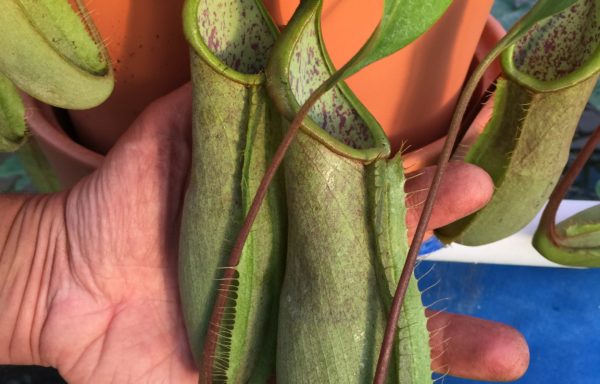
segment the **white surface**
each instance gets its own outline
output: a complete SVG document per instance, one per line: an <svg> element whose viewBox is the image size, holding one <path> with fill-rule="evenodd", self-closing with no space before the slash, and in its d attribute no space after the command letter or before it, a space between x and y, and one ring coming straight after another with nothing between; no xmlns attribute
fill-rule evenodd
<svg viewBox="0 0 600 384"><path fill-rule="evenodd" d="M476 263L501 264L536 266L545 267L565 267L549 261L541 256L531 245L531 240L538 224L541 213L541 211L528 226L519 232L507 238L487 245L472 247L464 246L457 244L453 244L433 253L423 256L422 259L429 261L442 261ZM589 207L600 203L597 201L565 200L562 203L557 213L557 223L576 213Z"/></svg>

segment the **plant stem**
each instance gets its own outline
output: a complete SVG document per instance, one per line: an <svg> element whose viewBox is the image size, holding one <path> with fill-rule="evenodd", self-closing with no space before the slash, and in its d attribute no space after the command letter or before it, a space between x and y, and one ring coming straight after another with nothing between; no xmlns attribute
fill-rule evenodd
<svg viewBox="0 0 600 384"><path fill-rule="evenodd" d="M473 107L466 111L464 119L461 123L461 127L460 129L453 147L451 157L455 154L469 129L483 108L490 99L496 89L498 80L500 76L497 76L483 93L481 97Z"/></svg>

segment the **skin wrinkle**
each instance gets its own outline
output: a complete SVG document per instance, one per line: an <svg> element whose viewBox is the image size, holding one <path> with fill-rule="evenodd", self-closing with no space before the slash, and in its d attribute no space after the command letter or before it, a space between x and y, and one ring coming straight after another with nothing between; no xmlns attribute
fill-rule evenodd
<svg viewBox="0 0 600 384"><path fill-rule="evenodd" d="M95 382L90 380L98 369L101 359L101 351L107 337L106 331L112 319L113 310L112 305L93 315L98 315L102 317L102 321L98 321L86 334L81 336L86 337L83 343L78 340L76 346L68 340L61 345L55 341L53 347L57 350L53 351L56 358L52 365L59 368L62 374L70 380L82 382ZM84 315L79 315L75 322L84 322L88 321L93 322L95 316L86 314ZM84 373L86 380L82 379L81 365L87 366L90 372ZM55 332L52 330L58 326L54 324L56 321L53 317L53 328L49 328L48 333L51 334ZM64 308L57 304L56 310L58 314ZM58 325L68 329L71 324L67 323ZM81 351L75 351L76 347L80 347ZM89 334L94 334L91 338L87 338ZM103 312L107 313L102 316Z"/></svg>
<svg viewBox="0 0 600 384"><path fill-rule="evenodd" d="M13 350L17 344L14 339L17 339L17 328L20 323L19 318L21 313L21 309L23 305L23 300L19 304L19 308L16 313L16 318L13 324L10 341L9 342L8 355L10 360L14 360L18 361L21 357L13 357ZM16 227L16 233L18 234L22 233L22 228L24 224L22 211L25 209L21 208L16 218L11 225L7 241L7 248L11 243L11 239L15 240L15 236L10 235L15 232L14 230ZM18 271L18 260L16 257L12 259L10 271ZM26 280L16 278L18 284L22 281L25 285L28 281ZM14 247L18 248L19 244L15 241ZM18 254L18 250L13 253ZM20 236L16 236L17 240ZM6 251L2 252L6 254Z"/></svg>
<svg viewBox="0 0 600 384"><path fill-rule="evenodd" d="M177 349L178 348L173 348L172 350L165 354L166 355L156 362L154 366L149 367L147 371L142 373L140 377L150 377L153 371L154 371L162 365L166 363L169 367L169 372L171 372L171 366L170 362L172 356L176 355Z"/></svg>
<svg viewBox="0 0 600 384"><path fill-rule="evenodd" d="M147 267L153 269L158 269L155 267ZM164 268L161 264L160 269L163 269L164 271ZM164 279L160 284L163 285L164 283ZM163 357L160 359L168 358L168 356L164 357ZM175 312L177 311L172 311Z"/></svg>
<svg viewBox="0 0 600 384"><path fill-rule="evenodd" d="M102 350L104 344L106 339L106 335L105 335L103 330L99 335L93 338L83 350L74 362L70 368L64 371L67 375L67 376L71 376L70 373L75 370L76 370L79 365L84 359L89 358L89 354L91 349L97 349L97 343L100 342L100 350ZM91 370L90 376L89 374L86 381L89 383L94 376L95 370L98 368L96 367Z"/></svg>
<svg viewBox="0 0 600 384"><path fill-rule="evenodd" d="M45 244L41 241L38 235L35 240L34 255L33 260L27 281L29 281L25 291L29 293L23 301L23 303L27 301L30 296L39 299L33 307L33 311L31 315L31 323L36 324L36 314L40 304L40 299L47 299L47 293L45 296L43 290L45 276L43 272L38 281L37 280L34 272L38 264L44 272L46 263L49 258L53 258L54 254L50 254L49 249L49 245ZM39 332L34 328L32 328L29 336L30 348L34 361L39 361L39 348L34 347L34 339L39 336ZM33 289L29 289L29 282L33 285ZM41 222L43 216L37 218ZM50 242L51 240L47 238L46 242ZM38 227L41 227L41 223L38 223ZM20 318L17 322L21 323Z"/></svg>
<svg viewBox="0 0 600 384"><path fill-rule="evenodd" d="M91 248L97 251L101 251L104 256L100 256L80 251L73 254L77 264L77 269L83 269L86 275L83 279L94 283L86 288L94 295L111 295L111 283L116 279L125 281L135 286L137 278L135 273L129 274L133 278L128 278L127 274L123 273L115 274L116 270L127 268L135 269L157 249L160 240L154 239L152 243L144 245L144 255L128 262L123 258L114 259L115 255L127 256L127 252L123 251L123 246L128 244L128 239L124 238L121 233L106 233L106 229L102 228L103 222L96 220L100 216L101 209L95 209L103 204L111 206L108 196L112 194L110 183L104 181L104 176L97 181L88 179L84 188L77 188L74 192L73 201L84 199L95 201L93 197L100 198L101 202L94 205L85 212L80 204L75 208L78 212L74 219L68 220L69 232L75 233L74 237L69 241L84 244L89 240L99 236L105 239L96 247ZM121 208L117 207L102 215L108 214L109 218L104 220L115 222L117 227L124 228L128 226L126 216L118 214ZM90 222L95 229L93 234L89 231L80 232L80 228ZM99 264L98 259L110 260L110 263Z"/></svg>
<svg viewBox="0 0 600 384"><path fill-rule="evenodd" d="M79 286L88 292L92 296L102 294L96 279L96 274L92 273L87 263L81 263L79 258L71 257L67 257L69 269L69 274ZM67 247L70 255L82 255L83 253L78 246L78 242L72 237L79 237L77 231L72 232L68 230L69 226L69 221L67 217L71 217L66 212L72 208L69 202L78 200L80 194L78 189L75 188L69 192L69 197L65 209L65 221L67 228ZM82 205L80 205L75 208L76 213L74 216L78 218L85 216ZM82 227L76 222L73 226L76 228Z"/></svg>
<svg viewBox="0 0 600 384"><path fill-rule="evenodd" d="M50 309L50 299L53 286L54 277L57 272L57 259L61 254L59 250L60 244L64 238L64 227L61 222L52 221L50 225L50 233L56 233L56 236L50 236L48 243L48 250L47 254L52 256L44 259L44 270L49 271L43 276L42 285L43 287L47 287L47 294L38 293L39 297L46 297L46 301L39 301L34 314L35 323L41 323L39 330L40 331L35 333L33 340L41 340L41 336L47 317L46 315ZM39 344L37 348L39 352L41 361L42 350Z"/></svg>
<svg viewBox="0 0 600 384"><path fill-rule="evenodd" d="M96 326L98 335L93 337L91 340L88 339L83 346L83 350L72 364L68 371L63 372L67 377L72 378L73 381L91 383L97 382L97 377L101 377L101 372L105 370L104 365L108 364L103 358L112 347L113 339L111 329L118 320L120 312L127 308L127 303L124 302L120 304L111 304L105 310L107 313L102 325ZM89 367L89 372L85 375L85 379L82 379L81 366L85 366ZM90 351L95 351L92 355ZM124 382L122 381L112 381L115 382ZM65 364L58 364L61 366Z"/></svg>
<svg viewBox="0 0 600 384"><path fill-rule="evenodd" d="M11 330L7 345L8 349L5 359L13 363L26 362L40 364L46 363L40 347L40 339L48 308L48 300L54 265L61 224L53 215L45 215L50 211L54 211L61 203L62 195L58 194L52 197L42 195L34 197L28 196L14 197L22 201L16 213L10 217L10 212L2 218L9 223L2 225L6 229L1 256L3 265L9 257L7 276L14 276L14 283L3 284L0 294L0 302L8 303L6 313L14 315L0 318L0 326L5 322L11 322L3 328ZM8 205L15 202L10 198L2 202Z"/></svg>
<svg viewBox="0 0 600 384"><path fill-rule="evenodd" d="M42 356L46 356L47 364L55 365L54 361L50 360L51 352L51 346L49 345L47 331L51 317L52 311L56 306L57 301L61 298L62 292L72 289L73 283L78 284L77 280L74 280L70 262L68 255L69 247L67 233L65 229L65 202L69 195L70 191L66 191L60 194L62 197L60 203L53 216L57 218L56 230L50 232L49 238L54 242L54 254L51 272L48 283L49 289L47 295L45 314L39 336L40 342L40 352Z"/></svg>
<svg viewBox="0 0 600 384"><path fill-rule="evenodd" d="M43 204L48 197L44 196L41 200L34 199L34 210L33 214L40 212L37 216L38 222L38 228L42 229L36 237L31 274L27 277L29 282L38 283L38 285L26 290L30 294L25 297L24 302L31 298L32 301L37 301L32 314L31 323L35 325L33 326L30 335L31 350L34 361L41 361L39 343L43 325L47 312L48 287L51 276L48 275L52 272L47 270L48 262L50 258L50 265L54 264L55 250L51 248L52 236L45 238L39 235L44 232L44 217L43 213L44 209ZM37 277L35 272L37 268L41 268L41 276ZM40 306L44 307L41 314L37 312ZM41 324L39 328L35 327L37 323ZM51 223L50 225L50 233L52 233Z"/></svg>

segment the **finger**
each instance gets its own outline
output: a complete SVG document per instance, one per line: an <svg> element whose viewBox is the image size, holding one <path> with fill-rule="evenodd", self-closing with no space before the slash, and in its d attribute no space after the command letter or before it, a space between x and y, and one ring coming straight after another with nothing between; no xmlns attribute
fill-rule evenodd
<svg viewBox="0 0 600 384"><path fill-rule="evenodd" d="M494 188L492 179L485 171L478 167L467 163L453 162L449 163L438 192L436 202L428 226L430 230L441 227L473 213L484 206L491 198ZM407 203L408 210L407 215L407 224L409 235L411 239L418 223L435 171L435 167L427 167L417 174L409 175L406 183Z"/></svg>
<svg viewBox="0 0 600 384"><path fill-rule="evenodd" d="M427 311L428 321L428 328L430 332L430 343L432 350L432 369L438 373L476 380L493 381L513 381L521 377L527 370L529 363L529 350L523 335L515 329L507 325L463 315L453 314L443 312Z"/></svg>

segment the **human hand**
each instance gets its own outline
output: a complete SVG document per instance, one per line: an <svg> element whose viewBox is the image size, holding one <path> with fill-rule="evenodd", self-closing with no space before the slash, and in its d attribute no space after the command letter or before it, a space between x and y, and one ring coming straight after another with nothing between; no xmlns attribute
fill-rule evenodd
<svg viewBox="0 0 600 384"><path fill-rule="evenodd" d="M181 209L190 164L191 88L187 85L153 104L141 115L110 152L100 169L66 193L55 195L51 213L61 218L53 231L57 237L49 240L54 246L46 259L36 262L50 265L36 303L24 302L22 311L40 311L32 318L29 336L10 339L10 352L3 363L52 365L71 383L89 382L144 383L195 383L199 379L190 354L181 314L177 281L177 252ZM528 363L527 346L518 332L506 326L463 316L440 313L430 319L432 356L438 356L432 367L441 372L479 379L495 380L514 379L522 374ZM487 202L492 187L490 180L481 170L467 165L453 165L431 222L433 228L462 217ZM416 224L423 192L410 193L408 224L412 229ZM429 183L431 170L407 183L407 191L418 191ZM459 176L462 184L452 183ZM5 342L0 332L0 345Z"/></svg>

